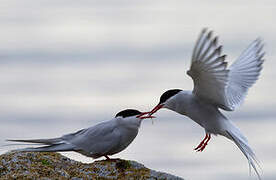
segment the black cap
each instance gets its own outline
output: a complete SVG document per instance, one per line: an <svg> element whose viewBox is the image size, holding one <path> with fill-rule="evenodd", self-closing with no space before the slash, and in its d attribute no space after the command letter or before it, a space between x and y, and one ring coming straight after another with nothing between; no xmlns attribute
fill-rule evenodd
<svg viewBox="0 0 276 180"><path fill-rule="evenodd" d="M169 90L165 92L161 95L159 104L166 102L169 98L175 95L179 92L183 90L177 89L171 89L173 90Z"/></svg>
<svg viewBox="0 0 276 180"><path fill-rule="evenodd" d="M120 116L124 118L127 117L138 115L142 114L141 113L140 111L133 109L128 109L121 111L118 113L117 113L115 117L116 117Z"/></svg>

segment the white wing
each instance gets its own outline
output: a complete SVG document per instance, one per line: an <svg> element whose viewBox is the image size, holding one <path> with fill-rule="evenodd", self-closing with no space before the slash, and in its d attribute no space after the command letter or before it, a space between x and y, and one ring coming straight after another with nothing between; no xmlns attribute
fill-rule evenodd
<svg viewBox="0 0 276 180"><path fill-rule="evenodd" d="M194 48L192 58L192 63L190 69L187 74L192 77L194 84L193 93L199 97L225 110L233 110L242 103L245 96L248 90L257 80L262 68L264 52L262 54L262 48L263 46L260 40L255 40L240 56L231 66L229 70L227 69L227 62L225 62L225 55L221 55L221 50L222 46L217 46L217 37L212 38L212 31L208 32L204 28Z"/></svg>
<svg viewBox="0 0 276 180"><path fill-rule="evenodd" d="M225 62L225 55L221 55L221 51L222 47L217 45L217 37L212 38L212 31L208 32L204 29L201 33L199 38L194 48L192 57L192 61L190 69L187 73L190 77L191 76L194 82L194 86L193 93L199 97L226 110L230 110L227 103L227 99L225 95L225 90L227 86L229 70L226 69L227 65L227 62Z"/></svg>
<svg viewBox="0 0 276 180"><path fill-rule="evenodd" d="M246 95L248 90L257 80L259 76L262 69L263 60L264 52L262 51L263 45L260 39L256 39L258 40L253 41L249 46L240 56L230 67L229 77L228 80L228 85L226 91L228 103L228 104L232 110L233 109L238 106L242 103Z"/></svg>

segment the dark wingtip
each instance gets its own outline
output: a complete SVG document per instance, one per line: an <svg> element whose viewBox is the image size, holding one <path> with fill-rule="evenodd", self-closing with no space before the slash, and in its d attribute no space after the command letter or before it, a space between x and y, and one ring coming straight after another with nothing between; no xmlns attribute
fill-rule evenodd
<svg viewBox="0 0 276 180"><path fill-rule="evenodd" d="M207 34L207 38L210 39L211 39L213 32L212 30L208 32L210 33Z"/></svg>
<svg viewBox="0 0 276 180"><path fill-rule="evenodd" d="M206 27L205 26L202 30L202 34L208 31L208 28Z"/></svg>
<svg viewBox="0 0 276 180"><path fill-rule="evenodd" d="M14 142L18 141L16 140L10 139L6 139L5 141Z"/></svg>

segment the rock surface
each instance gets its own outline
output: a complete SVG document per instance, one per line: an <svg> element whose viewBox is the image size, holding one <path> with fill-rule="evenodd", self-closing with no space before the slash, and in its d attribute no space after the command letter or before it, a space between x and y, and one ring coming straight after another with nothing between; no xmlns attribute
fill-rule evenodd
<svg viewBox="0 0 276 180"><path fill-rule="evenodd" d="M182 178L165 173L152 170L147 168L143 165L134 161L131 161L119 159L96 161L90 164L81 163L70 159L58 153L48 153L26 152L10 152L0 156L0 179L42 179L46 180L51 179L71 179L75 180L86 179L97 179L101 180L120 179L147 180L145 179L154 180L183 180Z"/></svg>

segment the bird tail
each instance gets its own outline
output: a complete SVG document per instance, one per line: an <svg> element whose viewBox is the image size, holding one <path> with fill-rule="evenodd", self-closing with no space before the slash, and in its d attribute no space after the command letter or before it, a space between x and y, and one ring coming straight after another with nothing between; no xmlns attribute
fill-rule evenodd
<svg viewBox="0 0 276 180"><path fill-rule="evenodd" d="M8 140L6 141L18 142L22 142L33 143L42 144L45 146L34 147L28 148L16 149L16 151L26 152L30 151L31 152L48 152L65 151L72 151L74 150L74 146L71 144L64 141L59 138L54 138L52 139L39 139L21 140Z"/></svg>
<svg viewBox="0 0 276 180"><path fill-rule="evenodd" d="M250 171L252 167L257 175L259 180L261 180L261 177L259 172L258 169L261 169L259 162L255 154L252 149L249 145L247 140L242 134L239 130L239 129L234 126L234 128L231 128L231 131L227 130L226 132L228 136L228 138L232 140L238 147L242 152L247 159L248 161Z"/></svg>
<svg viewBox="0 0 276 180"><path fill-rule="evenodd" d="M18 142L31 143L43 144L48 145L56 144L62 141L62 139L60 138L54 138L50 139L31 139L27 140L17 139L9 139L5 141L15 142Z"/></svg>

